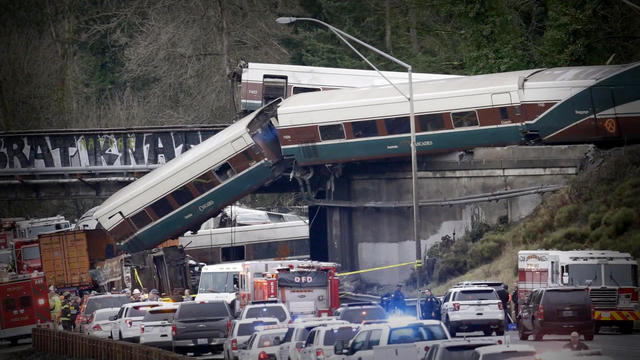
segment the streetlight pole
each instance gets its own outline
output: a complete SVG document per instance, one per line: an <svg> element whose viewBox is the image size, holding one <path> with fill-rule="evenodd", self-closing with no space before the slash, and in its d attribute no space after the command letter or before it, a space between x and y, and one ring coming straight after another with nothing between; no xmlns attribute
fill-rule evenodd
<svg viewBox="0 0 640 360"><path fill-rule="evenodd" d="M417 161L416 150L415 127L414 100L412 78L412 69L411 65L405 63L378 49L348 34L337 28L322 21L312 18L281 17L275 20L280 24L288 24L297 21L311 21L323 25L329 29L345 43L390 84L404 97L408 100L409 106L411 141L410 145L412 168L412 192L413 214L413 238L415 242L416 252L416 288L420 289L420 273L418 268L422 262L422 258L421 245L418 234L418 221L419 211L417 197ZM408 96L403 93L399 88L378 70L376 66L372 63L346 40L345 37L386 58L402 66L407 69L409 92Z"/></svg>

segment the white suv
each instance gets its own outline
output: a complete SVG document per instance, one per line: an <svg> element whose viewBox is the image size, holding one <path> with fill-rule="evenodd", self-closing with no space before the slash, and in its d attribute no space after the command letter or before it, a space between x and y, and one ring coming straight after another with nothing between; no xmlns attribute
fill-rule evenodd
<svg viewBox="0 0 640 360"><path fill-rule="evenodd" d="M121 307L117 315L110 317L109 319L114 322L111 329L111 333L112 339L119 340L123 340L135 342L139 342L141 332L140 329L140 325L145 314L148 309L162 305L164 303L156 302L136 302L126 304Z"/></svg>
<svg viewBox="0 0 640 360"><path fill-rule="evenodd" d="M276 325L279 323L277 318L251 318L253 319L237 320L232 321L231 329L230 329L229 334L223 345L224 360L234 360L239 358L239 346L248 341L252 334L259 330L255 327Z"/></svg>
<svg viewBox="0 0 640 360"><path fill-rule="evenodd" d="M353 338L358 331L359 325L349 323L349 324L334 325L320 326L313 329L308 335L305 343L300 353L300 360L330 359L335 358L343 358L342 356L334 354L334 346L337 340L347 342Z"/></svg>
<svg viewBox="0 0 640 360"><path fill-rule="evenodd" d="M299 360L300 352L310 331L317 327L321 326L338 325L342 324L345 325L350 323L346 321L338 320L334 317L325 317L323 318L310 318L297 320L293 323L289 325L287 332L280 346L279 353L279 359L284 360Z"/></svg>
<svg viewBox="0 0 640 360"><path fill-rule="evenodd" d="M504 321L505 317L502 303L497 293L493 288L486 286L462 286L452 288L445 294L441 309L443 322L447 325L450 335L454 338L457 331L469 332L474 331L483 331L485 335L489 336L495 331L498 336L504 335Z"/></svg>

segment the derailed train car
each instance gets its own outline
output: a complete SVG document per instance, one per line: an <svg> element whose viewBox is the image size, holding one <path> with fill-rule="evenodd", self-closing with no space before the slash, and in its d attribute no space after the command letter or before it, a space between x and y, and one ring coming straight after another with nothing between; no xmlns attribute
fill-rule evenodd
<svg viewBox="0 0 640 360"><path fill-rule="evenodd" d="M530 70L418 82L414 82L414 96L417 153L424 154L482 147L513 145L533 142L547 144L611 141L630 141L640 139L640 63L625 65L572 67ZM284 100L278 109L278 134L284 157L293 157L298 165L310 165L407 156L410 152L409 102L390 85L368 88L335 90L326 92L300 94ZM407 84L402 84L398 87L408 94Z"/></svg>
<svg viewBox="0 0 640 360"><path fill-rule="evenodd" d="M276 107L280 100L276 100L231 125L219 133L118 191L105 201L96 211L94 216L119 244L119 248L130 253L152 248L168 238L176 238L188 230L197 230L204 221L214 216L226 206L268 182L278 177L280 170L281 150L275 130L274 118Z"/></svg>

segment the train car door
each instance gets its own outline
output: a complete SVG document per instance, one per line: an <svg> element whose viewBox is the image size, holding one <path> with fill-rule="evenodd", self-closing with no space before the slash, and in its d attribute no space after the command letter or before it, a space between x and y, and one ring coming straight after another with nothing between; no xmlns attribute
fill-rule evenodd
<svg viewBox="0 0 640 360"><path fill-rule="evenodd" d="M287 84L288 80L287 76L271 75L264 75L263 78L262 101L263 106L276 99L281 98L287 98Z"/></svg>
<svg viewBox="0 0 640 360"><path fill-rule="evenodd" d="M599 139L608 139L615 138L620 136L620 132L614 99L613 88L607 87L600 87L596 86L591 88L591 94L595 117L596 135Z"/></svg>

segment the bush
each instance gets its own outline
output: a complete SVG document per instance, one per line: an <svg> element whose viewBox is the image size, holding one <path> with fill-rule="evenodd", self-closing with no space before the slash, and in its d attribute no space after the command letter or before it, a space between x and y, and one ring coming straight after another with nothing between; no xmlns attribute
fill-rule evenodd
<svg viewBox="0 0 640 360"><path fill-rule="evenodd" d="M612 214L610 219L609 219L614 230L617 235L620 235L626 232L636 219L636 212L628 207L623 207L615 210Z"/></svg>
<svg viewBox="0 0 640 360"><path fill-rule="evenodd" d="M556 229L564 227L571 224L575 224L577 221L577 217L579 210L578 206L574 204L570 204L572 205L567 205L559 209L556 214L554 218L554 225Z"/></svg>
<svg viewBox="0 0 640 360"><path fill-rule="evenodd" d="M435 276L438 282L442 283L453 277L463 274L467 271L467 264L465 259L460 257L452 256L448 256L438 263L437 262Z"/></svg>
<svg viewBox="0 0 640 360"><path fill-rule="evenodd" d="M589 216L588 221L590 229L593 230L597 229L601 225L602 221L602 213L597 212L599 213L591 213Z"/></svg>
<svg viewBox="0 0 640 360"><path fill-rule="evenodd" d="M470 248L468 264L471 269L489 262L501 254L502 246L494 241L487 241L483 240L475 244Z"/></svg>

